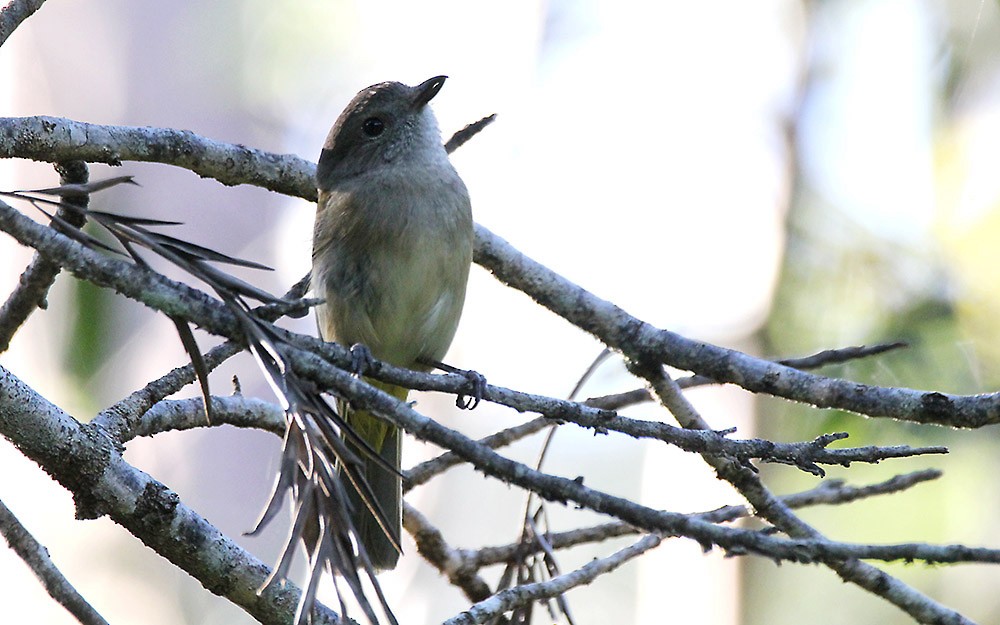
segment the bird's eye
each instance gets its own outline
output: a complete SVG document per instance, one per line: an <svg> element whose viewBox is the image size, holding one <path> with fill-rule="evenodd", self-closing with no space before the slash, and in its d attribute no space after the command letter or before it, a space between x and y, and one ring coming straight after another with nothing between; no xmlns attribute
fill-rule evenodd
<svg viewBox="0 0 1000 625"><path fill-rule="evenodd" d="M371 137L375 137L381 134L385 130L385 125L383 121L376 117L370 117L363 122L362 129L366 136Z"/></svg>

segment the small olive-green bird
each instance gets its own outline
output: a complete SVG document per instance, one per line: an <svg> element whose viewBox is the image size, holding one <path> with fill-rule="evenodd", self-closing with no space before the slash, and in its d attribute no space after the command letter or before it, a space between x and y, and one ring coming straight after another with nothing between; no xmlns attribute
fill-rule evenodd
<svg viewBox="0 0 1000 625"><path fill-rule="evenodd" d="M350 346L363 343L375 358L403 367L424 371L443 359L453 339L462 312L473 251L473 223L468 190L448 159L429 101L437 94L447 77L437 76L414 87L390 81L365 88L352 100L331 129L317 165L318 203L314 232L312 282L315 295L326 302L316 310L322 339ZM352 519L363 546L376 569L394 569L400 553L351 486ZM368 412L341 407L347 422L390 466L400 469L401 432ZM361 451L355 450L365 461L365 475L398 543L401 527L401 479ZM409 389L373 381L380 388L404 401Z"/></svg>

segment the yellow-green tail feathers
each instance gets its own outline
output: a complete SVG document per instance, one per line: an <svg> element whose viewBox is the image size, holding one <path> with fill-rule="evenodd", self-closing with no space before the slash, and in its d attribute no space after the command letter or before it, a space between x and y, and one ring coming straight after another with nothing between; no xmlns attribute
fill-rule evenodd
<svg viewBox="0 0 1000 625"><path fill-rule="evenodd" d="M348 486L347 490L352 508L351 517L359 538L375 568L379 570L391 569L395 567L400 554L374 516L353 488ZM375 501L389 523L388 531L392 533L398 543L400 538L402 507L401 481L399 475L387 470L364 450L352 449L364 462L365 477L374 493ZM398 472L401 468L401 433L398 428L364 411L344 409L347 424L377 452L384 462ZM404 402L410 389L366 379L369 383Z"/></svg>

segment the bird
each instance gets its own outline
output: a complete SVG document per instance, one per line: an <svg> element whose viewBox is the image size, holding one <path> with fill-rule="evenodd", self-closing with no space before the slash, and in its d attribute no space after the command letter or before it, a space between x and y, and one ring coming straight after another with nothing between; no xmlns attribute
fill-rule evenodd
<svg viewBox="0 0 1000 625"><path fill-rule="evenodd" d="M311 277L314 295L324 301L316 308L320 338L353 348L351 352L417 371L428 371L443 360L455 335L463 309L473 252L474 228L469 191L448 158L430 102L438 94L447 76L435 76L415 86L383 81L360 91L337 118L324 143L316 170L318 197L313 240ZM364 475L374 497L369 503L352 488L347 488L355 535L376 570L394 569L399 558L402 500L400 470L402 435L397 427L363 409L354 409L341 399L337 406L347 426L365 442L363 446L347 438L348 447L364 460ZM370 383L404 402L410 389L369 379Z"/></svg>

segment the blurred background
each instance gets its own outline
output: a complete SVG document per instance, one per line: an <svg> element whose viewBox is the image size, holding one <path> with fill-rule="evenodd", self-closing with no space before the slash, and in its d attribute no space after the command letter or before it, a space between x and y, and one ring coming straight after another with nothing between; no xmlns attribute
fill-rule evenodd
<svg viewBox="0 0 1000 625"><path fill-rule="evenodd" d="M826 372L866 382L969 393L997 390L1000 378L1000 24L997 2L893 0L646 2L634 0L500 3L304 0L300 2L97 0L47 3L0 50L0 115L56 115L95 123L182 128L204 136L315 160L330 125L357 90L385 79L415 84L438 73L451 77L433 104L445 136L491 112L499 120L452 156L472 195L476 220L534 258L649 323L766 357L796 356L834 347L905 339L910 349ZM804 518L832 538L845 541L962 543L996 547L1000 541L1000 501L993 477L1000 468L996 427L971 432L912 426L757 398L731 387L689 393L712 426L790 442L848 430L851 444L945 444L952 454L829 471L859 485L929 466L945 470L943 479L891 497L803 512ZM900 612L822 569L702 553L694 542L676 540L567 597L578 623L834 624L911 622ZM251 618L161 559L109 520L75 522L71 497L5 441L0 441L0 497L48 549L70 580L111 623L250 624ZM185 360L171 322L136 304L62 276L52 290L49 309L32 316L0 363L82 421ZM92 166L92 178L132 173L143 186L110 190L92 200L101 209L185 221L178 234L221 251L271 264L275 272L246 272L252 282L279 294L308 271L313 205L255 188L231 188L166 165L127 163L121 168ZM244 538L264 503L277 465L279 441L270 434L219 427L130 442L125 458L177 491L187 503L266 562L274 562L286 529L274 525L262 538ZM481 371L493 384L564 397L601 348L596 341L476 269L450 364ZM556 436L546 469L655 507L687 513L742 501L698 459L664 446L565 428ZM461 467L407 496L460 548L514 541L525 502L516 490ZM996 567L890 565L885 569L977 622L1000 622ZM381 580L402 624L439 623L468 604L417 556L407 537L408 556ZM73 623L11 552L0 549L0 601L10 622ZM418 409L475 438L531 417L489 405L459 413L448 396L417 395ZM51 187L58 179L48 164L0 161L0 188ZM249 358L238 358L212 375L214 393L226 395L236 374L245 394L272 397ZM5 298L32 254L0 236L0 292ZM626 390L637 383L612 360L583 388L584 397ZM784 466L765 466L764 478L779 494L812 488L818 479ZM567 529L603 520L599 516L552 504L552 526ZM620 540L563 554L564 572L629 543ZM505 452L533 463L542 437L533 437ZM440 452L408 439L404 467ZM630 417L669 419L652 405L625 410ZM286 325L312 334L312 317ZM320 597L335 601L329 583Z"/></svg>

